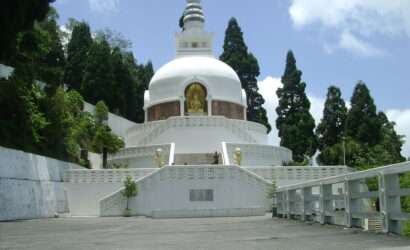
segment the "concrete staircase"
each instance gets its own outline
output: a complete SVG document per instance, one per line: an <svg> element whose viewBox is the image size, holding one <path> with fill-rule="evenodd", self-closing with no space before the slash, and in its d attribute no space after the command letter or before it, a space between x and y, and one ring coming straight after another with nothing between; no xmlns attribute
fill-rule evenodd
<svg viewBox="0 0 410 250"><path fill-rule="evenodd" d="M210 165L214 163L214 155L213 153L203 154L197 153L199 154L175 154L174 161L175 165ZM220 154L219 157L219 164L222 164L222 158Z"/></svg>

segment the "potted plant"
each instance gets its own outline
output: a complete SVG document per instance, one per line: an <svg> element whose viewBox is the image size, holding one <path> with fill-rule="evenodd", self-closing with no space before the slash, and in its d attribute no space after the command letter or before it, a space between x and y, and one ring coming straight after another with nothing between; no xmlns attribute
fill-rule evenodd
<svg viewBox="0 0 410 250"><path fill-rule="evenodd" d="M131 215L131 209L129 209L129 200L132 196L133 197L137 196L138 192L138 188L137 185L133 179L129 176L127 176L125 181L124 182L124 190L120 193L127 199L126 204L126 208L124 211L124 216L126 217L130 217Z"/></svg>

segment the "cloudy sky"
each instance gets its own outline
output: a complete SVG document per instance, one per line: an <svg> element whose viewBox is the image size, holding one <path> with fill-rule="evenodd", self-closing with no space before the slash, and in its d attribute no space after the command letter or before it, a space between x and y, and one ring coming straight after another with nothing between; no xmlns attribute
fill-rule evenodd
<svg viewBox="0 0 410 250"><path fill-rule="evenodd" d="M275 92L280 85L280 78L283 72L286 52L290 49L294 51L299 67L303 72L303 79L307 84L307 91L312 104L312 113L319 122L327 89L330 84L338 85L342 90L344 98L348 101L358 80L364 80L369 87L379 109L385 111L391 119L396 122L398 132L405 135L410 139L410 83L408 79L410 51L410 0L282 0L278 1L266 0L241 1L233 0L202 0L206 16L206 29L215 33L214 51L217 56L221 53L225 28L230 17L236 17L241 25L250 51L257 56L261 68L260 89L267 101L266 106L272 126L275 120L274 107L278 104ZM63 26L70 17L87 21L94 30L108 28L120 32L133 43L133 51L139 62L152 61L157 69L175 56L174 34L179 31L178 20L185 6L185 0L57 0L54 5L60 14L60 22ZM278 142L275 130L269 135L273 144ZM410 143L404 147L404 154L410 157Z"/></svg>

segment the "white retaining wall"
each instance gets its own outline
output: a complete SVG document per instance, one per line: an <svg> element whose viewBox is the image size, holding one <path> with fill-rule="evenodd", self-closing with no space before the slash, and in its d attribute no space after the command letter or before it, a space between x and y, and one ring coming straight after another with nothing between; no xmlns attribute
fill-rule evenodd
<svg viewBox="0 0 410 250"><path fill-rule="evenodd" d="M52 217L58 213L68 213L68 206L63 181L63 174L65 170L82 167L77 165L41 156L10 149L0 147L0 221Z"/></svg>
<svg viewBox="0 0 410 250"><path fill-rule="evenodd" d="M192 217L215 216L238 216L261 215L270 208L271 201L267 197L267 193L270 183L248 171L236 166L167 166L142 179L137 182L139 193L137 197L130 199L130 206L134 215L141 215L157 217ZM122 214L125 208L126 200L121 194L122 188L114 193L107 196L100 201L100 216L118 216ZM190 190L213 190L213 201L190 201Z"/></svg>

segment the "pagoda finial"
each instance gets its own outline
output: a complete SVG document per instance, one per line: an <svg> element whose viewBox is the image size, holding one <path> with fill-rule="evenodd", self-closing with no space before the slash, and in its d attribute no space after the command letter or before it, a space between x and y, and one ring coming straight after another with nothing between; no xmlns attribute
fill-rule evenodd
<svg viewBox="0 0 410 250"><path fill-rule="evenodd" d="M184 25L184 29L198 28L202 29L204 25L205 20L204 15L201 4L201 0L187 0L187 5L184 13L184 17L183 21Z"/></svg>

